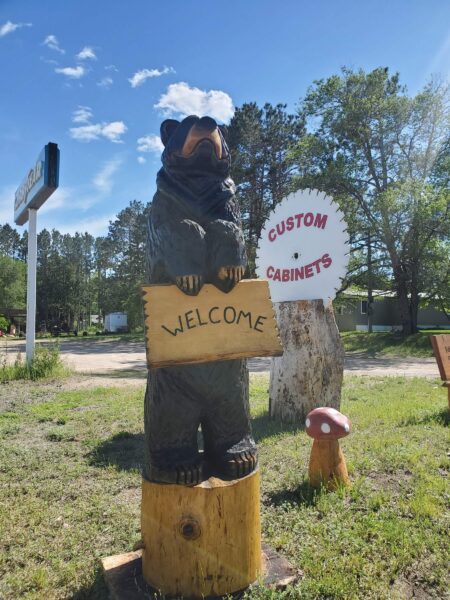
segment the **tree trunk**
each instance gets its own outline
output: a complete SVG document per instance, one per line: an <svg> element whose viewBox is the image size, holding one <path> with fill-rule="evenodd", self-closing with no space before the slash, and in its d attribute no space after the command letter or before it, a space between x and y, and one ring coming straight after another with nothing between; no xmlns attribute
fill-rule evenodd
<svg viewBox="0 0 450 600"><path fill-rule="evenodd" d="M272 359L269 398L269 406L270 416L288 422L303 424L307 414L316 407L327 406L339 409L343 376L344 351L335 320L331 303L324 307L323 300L275 303L278 324L284 349L283 357Z"/></svg>
<svg viewBox="0 0 450 600"><path fill-rule="evenodd" d="M144 579L153 587L172 597L197 598L221 596L239 591L254 583L262 573L261 552L260 501L260 478L258 470L248 476L237 480L225 481L213 477L193 487L181 485L153 483L144 479L142 489L141 520L142 537L144 544L142 563Z"/></svg>

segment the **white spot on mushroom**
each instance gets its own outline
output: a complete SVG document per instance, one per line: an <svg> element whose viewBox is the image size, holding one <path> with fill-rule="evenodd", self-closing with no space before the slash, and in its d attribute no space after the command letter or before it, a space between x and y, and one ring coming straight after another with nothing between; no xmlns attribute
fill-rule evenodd
<svg viewBox="0 0 450 600"><path fill-rule="evenodd" d="M327 434L330 433L331 429L329 424L324 422L325 423L322 423L320 428L322 432Z"/></svg>
<svg viewBox="0 0 450 600"><path fill-rule="evenodd" d="M309 428L311 424L311 422L309 418L307 418L305 422L306 429L307 428Z"/></svg>
<svg viewBox="0 0 450 600"><path fill-rule="evenodd" d="M345 431L348 433L350 429L350 428L348 423L345 423L344 426Z"/></svg>

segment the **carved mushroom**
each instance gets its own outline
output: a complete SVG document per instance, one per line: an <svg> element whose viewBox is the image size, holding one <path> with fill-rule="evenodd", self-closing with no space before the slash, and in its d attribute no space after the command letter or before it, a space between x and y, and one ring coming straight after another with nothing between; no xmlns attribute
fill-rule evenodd
<svg viewBox="0 0 450 600"><path fill-rule="evenodd" d="M310 486L315 487L325 486L330 490L335 489L338 482L345 485L350 485L345 459L339 445L339 439L346 436L350 433L351 424L348 418L334 408L321 407L313 410L308 414L305 423L307 434L314 439L310 457L309 472Z"/></svg>

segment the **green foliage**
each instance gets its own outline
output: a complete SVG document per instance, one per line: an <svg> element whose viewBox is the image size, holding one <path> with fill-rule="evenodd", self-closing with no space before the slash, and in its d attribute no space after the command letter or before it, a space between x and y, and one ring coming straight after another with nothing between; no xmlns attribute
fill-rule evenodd
<svg viewBox="0 0 450 600"><path fill-rule="evenodd" d="M10 322L5 316L1 315L0 316L0 330L4 332L4 333L8 331L10 323Z"/></svg>
<svg viewBox="0 0 450 600"><path fill-rule="evenodd" d="M5 382L17 380L31 380L35 381L41 379L65 377L69 372L67 368L62 362L58 346L44 346L37 345L35 351L32 362L29 366L19 352L14 363L10 364L7 360L7 347L3 348L4 352L4 356L2 361L0 361L0 382Z"/></svg>
<svg viewBox="0 0 450 600"><path fill-rule="evenodd" d="M0 307L7 308L23 308L26 304L26 265L21 261L8 256L0 256Z"/></svg>
<svg viewBox="0 0 450 600"><path fill-rule="evenodd" d="M254 103L246 103L237 109L228 127L227 141L232 155L232 175L237 187L242 216L243 227L247 245L250 273L254 276L254 262L257 243L265 220L270 212L292 189L294 161L290 154L290 150L301 137L303 130L303 121L298 116L287 113L285 104L279 104L275 106L268 103L261 109Z"/></svg>
<svg viewBox="0 0 450 600"><path fill-rule="evenodd" d="M449 87L433 80L415 97L407 96L405 88L400 85L398 73L390 77L388 69L380 68L368 73L344 68L342 73L314 83L302 102L300 114L310 125L310 131L297 145L293 153L299 169L297 184L302 187L316 187L334 195L346 215L354 251L350 274L353 282L363 284L367 269L368 233L371 238L375 277L388 276L397 295L405 334L416 330L418 305L423 291L439 299L439 290L449 289L448 260L442 260L448 250L449 218L449 193L446 187L445 166L448 160L448 133L450 125Z"/></svg>

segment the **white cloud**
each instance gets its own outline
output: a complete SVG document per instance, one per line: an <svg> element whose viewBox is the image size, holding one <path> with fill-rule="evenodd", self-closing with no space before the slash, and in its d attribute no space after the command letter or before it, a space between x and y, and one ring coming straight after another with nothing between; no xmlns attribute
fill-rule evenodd
<svg viewBox="0 0 450 600"><path fill-rule="evenodd" d="M70 78L75 79L79 79L85 75L86 71L82 66L79 65L75 67L55 68L55 72L59 74L62 74Z"/></svg>
<svg viewBox="0 0 450 600"><path fill-rule="evenodd" d="M179 82L168 86L166 93L161 96L155 107L162 110L168 116L174 114L182 117L190 115L206 116L210 116L222 122L228 122L232 117L234 113L233 103L231 97L225 92L218 90L203 91L195 87L190 87L186 82Z"/></svg>
<svg viewBox="0 0 450 600"><path fill-rule="evenodd" d="M81 60L85 60L89 59L93 60L97 60L97 57L92 47L86 46L76 55L76 59Z"/></svg>
<svg viewBox="0 0 450 600"><path fill-rule="evenodd" d="M123 121L95 123L90 122L93 116L92 110L86 106L79 105L72 115L72 121L75 123L84 123L80 126L70 128L69 135L75 140L88 142L97 139L104 138L115 143L122 143L121 136L128 130Z"/></svg>
<svg viewBox="0 0 450 600"><path fill-rule="evenodd" d="M77 109L73 112L72 119L73 123L89 123L89 122L93 115L92 111L90 107L86 106L79 105Z"/></svg>
<svg viewBox="0 0 450 600"><path fill-rule="evenodd" d="M43 45L45 45L49 48L62 54L65 54L65 50L63 49L59 46L59 42L56 37L55 35L51 34L46 37L43 43Z"/></svg>
<svg viewBox="0 0 450 600"><path fill-rule="evenodd" d="M137 143L138 144L137 149L140 152L151 152L160 153L164 151L164 146L159 136L154 134L149 135L138 138Z"/></svg>
<svg viewBox="0 0 450 600"><path fill-rule="evenodd" d="M107 89L113 84L113 79L110 77L103 77L98 83L97 81L97 86Z"/></svg>
<svg viewBox="0 0 450 600"><path fill-rule="evenodd" d="M112 64L110 65L108 65L104 67L105 70L114 71L114 72L118 72L118 70L116 66Z"/></svg>
<svg viewBox="0 0 450 600"><path fill-rule="evenodd" d="M114 143L122 143L121 137L127 130L126 125L121 121L115 121L117 122L90 124L74 128L70 128L69 133L72 138L79 141L90 141L102 138L102 137Z"/></svg>
<svg viewBox="0 0 450 600"><path fill-rule="evenodd" d="M145 164L146 162L146 161L145 157L141 156L138 156L137 159L138 163L141 164Z"/></svg>
<svg viewBox="0 0 450 600"><path fill-rule="evenodd" d="M103 194L109 194L113 187L113 176L116 172L122 163L122 160L116 157L106 162L101 169L94 178L92 182L98 191Z"/></svg>
<svg viewBox="0 0 450 600"><path fill-rule="evenodd" d="M0 37L2 37L10 33L12 33L18 29L24 27L30 27L33 25L30 23L14 23L10 21L7 21L6 23L1 26L0 27Z"/></svg>
<svg viewBox="0 0 450 600"><path fill-rule="evenodd" d="M137 72L130 78L128 80L133 88L137 87L143 84L147 78L159 77L166 74L175 72L172 67L164 67L164 70L152 69L143 69Z"/></svg>

